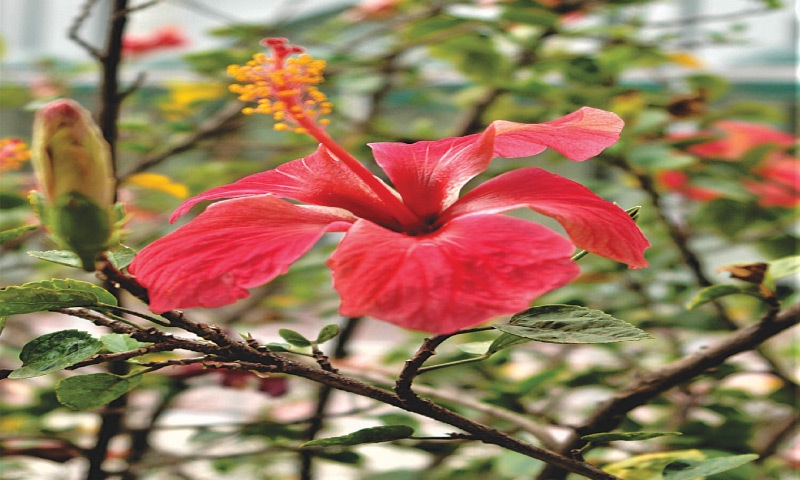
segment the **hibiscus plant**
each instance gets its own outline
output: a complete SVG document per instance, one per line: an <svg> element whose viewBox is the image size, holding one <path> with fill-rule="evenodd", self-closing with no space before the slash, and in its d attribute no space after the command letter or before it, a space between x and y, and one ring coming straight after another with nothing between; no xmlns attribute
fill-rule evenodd
<svg viewBox="0 0 800 480"><path fill-rule="evenodd" d="M153 36L126 34L124 21L139 11L122 0L112 8L107 50L97 50L79 36L94 2L86 2L69 35L97 61L102 73L100 115L94 120L78 91L56 84L60 98L39 95L27 137L0 139L0 164L7 175L0 238L7 253L36 274L11 274L0 292L0 334L14 354L2 356L0 389L27 388L39 401L0 402L7 414L0 465L20 479L47 469L18 459L37 458L79 470L76 478L194 478L188 465L199 462L196 478L491 479L607 479L784 478L800 458L787 447L800 419L792 403L798 384L784 357L796 349L780 334L800 322L797 299L796 208L800 202L794 136L781 130L771 108L745 110L713 103L726 89L723 79L699 72L656 91L622 81L627 70L655 66L697 67L691 54L670 50L669 35L646 39L634 2L374 1L281 25L231 25L215 33L231 42L225 49L189 54L184 61L207 79L149 93L147 84L120 88L121 65L145 69L148 55L191 45L191 37L172 25ZM79 438L79 427L52 427L58 418L76 418L86 411L99 420L91 440ZM178 442L168 434L181 410L189 411L191 436ZM238 411L226 424L203 423L196 402L219 413ZM592 54L557 44L603 38ZM591 26L591 19L610 15L631 28ZM745 251L717 266L714 255L729 247ZM312 55L282 36L300 37L320 55ZM33 177L35 186L27 201L19 191ZM758 11L771 12L781 5L763 0ZM451 85L436 76L445 71L456 79ZM752 412L769 404L773 417ZM32 377L56 382L31 387ZM711 277L710 264L728 277Z"/></svg>

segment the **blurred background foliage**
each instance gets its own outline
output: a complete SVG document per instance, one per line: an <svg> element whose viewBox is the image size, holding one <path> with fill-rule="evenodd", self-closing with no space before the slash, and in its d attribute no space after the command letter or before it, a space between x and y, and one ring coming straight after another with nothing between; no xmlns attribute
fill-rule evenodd
<svg viewBox="0 0 800 480"><path fill-rule="evenodd" d="M235 4L213 3L223 26L207 31L215 46L185 53L188 40L180 18L171 18L169 27L126 37L122 78L131 86L139 72L148 74L123 102L117 163L121 197L130 216L125 243L137 249L174 228L166 219L186 197L308 154L315 146L307 137L271 131L271 119L241 116L227 86L226 65L248 61L263 37L286 37L328 63L324 90L335 105L328 132L369 165L369 142L426 140L478 132L496 118L528 123L548 121L586 105L616 112L627 121L620 143L585 163L571 163L550 149L532 159L495 161L480 180L523 165L536 165L574 179L625 208L642 205L639 223L651 242L648 269L634 271L592 255L580 260L583 273L575 282L538 300L536 304L565 303L600 309L649 331L656 340L598 346L570 346L528 343L473 364L427 373L421 380L444 405L472 416L476 411L458 402L460 397L523 415L558 437L641 371L651 370L703 348L739 326L755 322L765 309L758 299L738 294L690 311L685 306L702 286L741 282L715 270L729 264L767 262L797 253L798 160L793 152L797 109L792 82L748 82L709 70L692 51L712 45L737 45L755 41L741 23L752 15L790 11L782 2L750 0L739 14L708 12L697 12L689 18L653 18L652 11L672 2L641 0L383 1L331 3L272 21L236 22ZM183 367L149 376L127 403L127 441L112 445L106 460L126 478L296 478L294 449L302 439L315 404L315 387L292 378L267 378ZM793 479L800 462L797 432L797 344L786 334L630 412L621 430L677 431L684 434L645 441L605 444L587 453L586 459L602 465L649 453L697 449L703 456L758 453L760 460L710 479ZM71 412L56 402L52 389L61 372L37 381L1 381L2 478L79 478L98 427L97 414ZM472 442L419 439L388 446L344 449L319 460L327 473L318 478L405 479L531 479L543 466L531 459ZM311 333L336 320L337 301L323 262L333 245L323 243L286 275L254 291L251 298L224 309L192 312L196 317L266 341L276 340L281 325ZM26 76L13 64L0 85L1 138L29 142L32 110L55 96L68 96L97 109L97 66L90 61L69 61L45 55L27 59ZM369 320L360 324L343 366L378 382L385 382L424 337ZM53 248L38 229L2 247L3 286L57 277L93 279L91 275L31 258L24 252ZM435 437L448 429L366 401L336 394L325 433L348 432L361 426L407 423ZM25 195L34 186L29 166L8 154L13 145L3 144L0 231L35 223ZM52 329L84 325L48 315L13 316L3 331L0 366L14 369L23 343ZM787 278L775 286L784 306L797 302L797 283ZM625 473L630 480L660 479L660 469L642 460L639 471ZM512 433L521 428L487 410L481 419ZM467 358L471 354L451 345L440 352L440 362ZM156 12L170 3L156 1L129 16ZM454 343L486 342L492 337L475 333ZM66 30L51 33L68 42Z"/></svg>

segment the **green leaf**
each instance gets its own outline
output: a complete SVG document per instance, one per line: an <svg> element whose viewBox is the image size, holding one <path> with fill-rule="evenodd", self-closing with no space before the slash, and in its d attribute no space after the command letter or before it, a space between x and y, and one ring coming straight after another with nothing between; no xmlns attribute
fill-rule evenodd
<svg viewBox="0 0 800 480"><path fill-rule="evenodd" d="M623 433L600 433L587 435L580 437L585 441L593 443L605 443L613 441L638 441L665 436L678 436L683 435L679 432L625 432Z"/></svg>
<svg viewBox="0 0 800 480"><path fill-rule="evenodd" d="M313 440L302 444L301 447L308 447L349 446L370 443L378 443L391 441L410 437L414 433L414 429L405 425L391 425L366 428L346 435Z"/></svg>
<svg viewBox="0 0 800 480"><path fill-rule="evenodd" d="M615 318L601 311L570 305L547 305L532 308L522 313L513 316L508 324L493 325L495 328L505 333L541 342L574 344L575 343L606 343L641 340L651 338L649 334L624 321Z"/></svg>
<svg viewBox="0 0 800 480"><path fill-rule="evenodd" d="M474 355L484 355L488 353L489 348L493 342L489 341L484 342L473 342L462 344L457 345L458 349L466 353Z"/></svg>
<svg viewBox="0 0 800 480"><path fill-rule="evenodd" d="M93 306L102 304L111 305L117 305L117 300L113 295L104 289L91 283L70 279L53 279L51 280L27 283L20 286L10 286L0 290L0 316L37 312L68 307Z"/></svg>
<svg viewBox="0 0 800 480"><path fill-rule="evenodd" d="M770 279L775 280L796 274L800 271L800 255L798 256L792 256L783 258L769 262L769 267L766 274Z"/></svg>
<svg viewBox="0 0 800 480"><path fill-rule="evenodd" d="M50 251L29 251L28 254L36 258L67 266L78 268L82 268L82 262L79 256L71 251L61 250L52 250ZM135 255L136 251L124 245L121 244L106 252L109 261L118 269L126 268L130 263Z"/></svg>
<svg viewBox="0 0 800 480"><path fill-rule="evenodd" d="M36 229L38 227L35 225L28 225L0 232L0 244L6 243L14 240L20 237L29 231Z"/></svg>
<svg viewBox="0 0 800 480"><path fill-rule="evenodd" d="M103 347L103 343L95 339L88 333L79 330L63 330L40 336L27 343L22 349L19 356L23 363L22 367L12 372L8 377L17 379L34 377L61 370L92 356L100 351Z"/></svg>
<svg viewBox="0 0 800 480"><path fill-rule="evenodd" d="M5 326L7 318L6 316L0 316L0 332L1 334Z"/></svg>
<svg viewBox="0 0 800 480"><path fill-rule="evenodd" d="M108 351L115 353L130 351L148 345L147 343L140 342L124 334L107 334L100 337L100 340Z"/></svg>
<svg viewBox="0 0 800 480"><path fill-rule="evenodd" d="M266 348L271 351L276 352L286 352L291 351L291 345L282 343L273 342L265 345Z"/></svg>
<svg viewBox="0 0 800 480"><path fill-rule="evenodd" d="M281 337L288 343L294 346L299 347L307 347L311 346L312 342L304 337L303 335L295 331L289 329L281 328L278 333Z"/></svg>
<svg viewBox="0 0 800 480"><path fill-rule="evenodd" d="M722 457L705 460L701 460L679 459L667 465L663 471L663 480L694 480L719 473L734 469L757 459L759 456L755 454L745 454L726 457Z"/></svg>
<svg viewBox="0 0 800 480"><path fill-rule="evenodd" d="M486 352L486 353L491 355L503 349L517 345L527 343L531 341L530 339L508 333L503 333L493 341Z"/></svg>
<svg viewBox="0 0 800 480"><path fill-rule="evenodd" d="M105 405L134 388L141 382L142 376L138 375L127 377L122 377L106 373L96 373L63 378L56 386L56 394L59 402L73 410L87 410L100 407Z"/></svg>
<svg viewBox="0 0 800 480"><path fill-rule="evenodd" d="M687 310L691 310L709 302L728 295L741 293L760 297L758 291L754 289L752 285L719 284L704 288L697 293L686 305Z"/></svg>
<svg viewBox="0 0 800 480"><path fill-rule="evenodd" d="M339 329L338 325L334 324L326 324L319 333L316 340L316 344L321 344L334 338L339 334Z"/></svg>
<svg viewBox="0 0 800 480"><path fill-rule="evenodd" d="M603 470L609 473L628 480L662 480L662 472L667 465L677 460L703 460L707 458L704 453L696 449L642 454L631 457L621 461L612 463L604 466Z"/></svg>

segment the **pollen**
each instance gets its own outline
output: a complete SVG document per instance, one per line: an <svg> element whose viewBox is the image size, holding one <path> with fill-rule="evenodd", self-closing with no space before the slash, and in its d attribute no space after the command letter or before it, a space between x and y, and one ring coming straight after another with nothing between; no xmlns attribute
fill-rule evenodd
<svg viewBox="0 0 800 480"><path fill-rule="evenodd" d="M302 133L307 130L299 124L306 124L309 120L319 125L327 125L329 121L317 118L331 113L332 105L327 99L326 95L316 87L324 81L323 72L326 61L316 59L305 53L301 47L289 45L286 38L267 38L260 43L270 49L270 55L258 53L244 65L230 65L226 72L238 82L229 87L230 91L238 95L239 100L257 104L242 110L246 114L263 114L272 116L278 122L274 127L278 130L289 130Z"/></svg>

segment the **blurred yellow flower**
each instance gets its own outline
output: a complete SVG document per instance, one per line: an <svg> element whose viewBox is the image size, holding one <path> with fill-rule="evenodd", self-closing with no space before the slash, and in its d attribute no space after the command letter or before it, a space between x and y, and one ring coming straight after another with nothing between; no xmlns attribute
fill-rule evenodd
<svg viewBox="0 0 800 480"><path fill-rule="evenodd" d="M169 90L169 99L160 105L163 112L171 118L179 118L192 113L193 107L196 103L209 100L213 100L221 97L227 95L227 87L216 83L205 82L171 81L166 84Z"/></svg>
<svg viewBox="0 0 800 480"><path fill-rule="evenodd" d="M691 54L686 52L676 52L668 55L669 59L674 63L684 67L691 68L699 68L703 67L703 64L698 58Z"/></svg>
<svg viewBox="0 0 800 480"><path fill-rule="evenodd" d="M182 184L173 182L170 178L164 175L152 173L139 173L127 177L126 184L154 190L162 191L179 199L183 199L187 197L189 193L188 188Z"/></svg>

